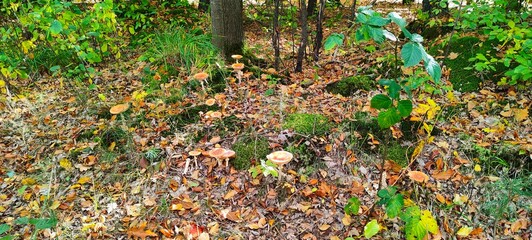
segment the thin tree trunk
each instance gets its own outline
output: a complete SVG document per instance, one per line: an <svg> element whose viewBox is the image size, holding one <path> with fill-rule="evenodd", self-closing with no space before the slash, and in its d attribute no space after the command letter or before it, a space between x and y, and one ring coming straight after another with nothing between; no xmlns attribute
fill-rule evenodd
<svg viewBox="0 0 532 240"><path fill-rule="evenodd" d="M352 8L351 11L352 11L351 16L351 20L355 21L354 20L356 19L356 10L357 12L356 6L357 4L357 0L353 0Z"/></svg>
<svg viewBox="0 0 532 240"><path fill-rule="evenodd" d="M308 0L308 5L306 9L307 9L307 16L310 16L314 14L316 8L317 2L317 0Z"/></svg>
<svg viewBox="0 0 532 240"><path fill-rule="evenodd" d="M301 18L300 16L301 32L301 42L298 50L296 68L295 67L295 72L302 72L302 67L308 40L308 28L307 17L306 4L306 0L300 0L300 12Z"/></svg>
<svg viewBox="0 0 532 240"><path fill-rule="evenodd" d="M213 43L222 53L225 59L229 60L232 54L242 54L243 42L244 34L243 30L242 5L242 0L212 0L210 5L211 5L212 30L213 38Z"/></svg>
<svg viewBox="0 0 532 240"><path fill-rule="evenodd" d="M319 59L320 52L323 39L323 23L325 7L325 0L320 0L320 9L319 7L318 17L316 25L316 37L314 45L314 54L313 58L316 63Z"/></svg>
<svg viewBox="0 0 532 240"><path fill-rule="evenodd" d="M273 27L272 42L274 50L274 68L279 71L280 55L280 48L279 44L280 40L279 21L279 16L280 0L274 0L274 12Z"/></svg>

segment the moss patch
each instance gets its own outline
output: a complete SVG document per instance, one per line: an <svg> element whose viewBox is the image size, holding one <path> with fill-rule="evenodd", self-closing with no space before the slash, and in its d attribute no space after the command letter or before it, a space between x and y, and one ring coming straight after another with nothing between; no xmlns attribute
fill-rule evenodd
<svg viewBox="0 0 532 240"><path fill-rule="evenodd" d="M296 132L301 134L319 136L323 135L329 131L331 127L331 123L329 121L325 116L318 114L299 113L289 114L288 116L284 124L283 123L283 128L288 129L292 129Z"/></svg>
<svg viewBox="0 0 532 240"><path fill-rule="evenodd" d="M367 91L375 87L376 83L372 79L367 76L361 75L356 76L352 76L344 78L339 81L326 85L326 90L334 94L340 94L343 96L350 96L356 92L357 90L362 89Z"/></svg>
<svg viewBox="0 0 532 240"><path fill-rule="evenodd" d="M384 147L381 146L380 149L381 154L386 154L387 159L393 160L395 162L403 167L407 166L414 149L402 146L401 145L401 144L397 142L394 142Z"/></svg>
<svg viewBox="0 0 532 240"><path fill-rule="evenodd" d="M269 144L266 138L258 136L254 137L246 136L248 137L241 137L233 144L232 148L236 153L236 157L231 160L231 164L238 170L247 169L251 166L252 161L255 160L266 159L266 155L270 153Z"/></svg>
<svg viewBox="0 0 532 240"><path fill-rule="evenodd" d="M478 72L474 70L474 62L470 62L469 59L474 57L478 54L482 54L486 56L494 53L493 47L497 44L495 40L483 42L479 38L468 36L451 40L450 53L456 53L459 55L454 59L445 58L445 65L451 69L450 80L453 84L454 88L460 91L467 92L476 91L479 89L481 81L483 80ZM486 74L484 77L488 79L498 81L497 77L502 73L501 66L496 66L497 70L493 73ZM431 49L431 53L433 54L437 53L438 47L436 47ZM467 68L473 68L471 69L465 69Z"/></svg>

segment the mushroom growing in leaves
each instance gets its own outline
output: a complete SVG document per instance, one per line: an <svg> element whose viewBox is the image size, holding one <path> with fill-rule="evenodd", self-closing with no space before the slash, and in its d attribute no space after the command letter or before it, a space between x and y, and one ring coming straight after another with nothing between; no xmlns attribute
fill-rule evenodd
<svg viewBox="0 0 532 240"><path fill-rule="evenodd" d="M226 152L225 150L223 157L225 160L225 164L227 169L228 165L229 159L235 157L236 153L236 152L232 150L227 150L226 148Z"/></svg>
<svg viewBox="0 0 532 240"><path fill-rule="evenodd" d="M125 103L123 104L119 104L114 106L109 109L111 110L109 110L111 114L116 115L125 112L129 108L129 104Z"/></svg>
<svg viewBox="0 0 532 240"><path fill-rule="evenodd" d="M219 165L221 160L222 160L226 150L223 148L222 148L216 147L218 148L214 148L209 151L209 156L213 157L218 161Z"/></svg>
<svg viewBox="0 0 532 240"><path fill-rule="evenodd" d="M198 166L197 161L197 156L201 155L203 153L199 150L194 150L192 151L188 152L189 156L193 156L196 168ZM185 170L184 168L183 174L186 174L187 171L190 163L190 159L188 157L186 160L185 166Z"/></svg>
<svg viewBox="0 0 532 240"><path fill-rule="evenodd" d="M244 69L245 65L242 63L235 63L230 66L236 71L240 71Z"/></svg>
<svg viewBox="0 0 532 240"><path fill-rule="evenodd" d="M244 56L236 54L235 55L231 55L232 58L236 60L236 63L240 62L238 61Z"/></svg>
<svg viewBox="0 0 532 240"><path fill-rule="evenodd" d="M279 166L285 165L293 159L293 154L289 152L285 151L276 151L266 156L268 160L269 160L273 163Z"/></svg>
<svg viewBox="0 0 532 240"><path fill-rule="evenodd" d="M199 72L201 73L198 73L194 75L194 79L199 80L202 87L202 90L205 91L205 88L203 82L204 81L210 76L208 74L204 72Z"/></svg>

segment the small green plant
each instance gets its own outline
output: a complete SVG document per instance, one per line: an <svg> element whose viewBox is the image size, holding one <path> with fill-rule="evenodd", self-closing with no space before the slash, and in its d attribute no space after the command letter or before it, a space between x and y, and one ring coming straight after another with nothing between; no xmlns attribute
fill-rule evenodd
<svg viewBox="0 0 532 240"><path fill-rule="evenodd" d="M155 161L161 157L161 149L155 148L151 148L146 151L145 150L144 156L146 159L147 160L151 162Z"/></svg>
<svg viewBox="0 0 532 240"><path fill-rule="evenodd" d="M483 213L493 218L495 224L502 219L512 219L518 217L517 211L520 209L528 209L528 211L532 211L530 207L532 203L531 199L532 195L532 178L530 174L527 176L522 176L514 179L505 177L495 182L489 184L483 188L484 191L482 195L483 197L482 205L480 207Z"/></svg>
<svg viewBox="0 0 532 240"><path fill-rule="evenodd" d="M300 134L316 136L320 136L325 134L329 131L331 127L331 123L329 121L325 116L319 114L297 113L289 114L283 125L283 128L288 129L292 129L296 132Z"/></svg>
<svg viewBox="0 0 532 240"><path fill-rule="evenodd" d="M33 218L23 217L19 218L14 221L14 224L19 225L31 225L35 227L35 231L33 233L31 237L31 239L37 239L37 235L39 230L49 229L54 227L57 225L58 221L57 217L54 215L50 216L52 217L46 218ZM1 235L8 232L12 228L7 224L0 224L0 235ZM8 240L15 239L15 236L9 235L5 235L7 236L0 237L1 240Z"/></svg>
<svg viewBox="0 0 532 240"><path fill-rule="evenodd" d="M376 86L376 82L367 76L361 75L353 76L344 78L339 81L332 84L329 84L326 88L328 91L334 94L339 94L343 96L349 96L353 95L356 91L360 89L368 91Z"/></svg>
<svg viewBox="0 0 532 240"><path fill-rule="evenodd" d="M426 210L421 210L417 205L406 207L403 195L397 191L397 187L391 186L390 187L379 190L377 194L380 199L376 204L380 206L384 206L388 219L392 219L399 217L404 223L404 231L407 240L422 239L429 233L436 234L438 231L438 227L437 222L430 211ZM378 223L377 219L373 219L365 225L363 234L365 238L370 238L376 235L382 228ZM355 197L351 197L348 201L344 209L345 213L349 215L357 214L360 204L360 200Z"/></svg>

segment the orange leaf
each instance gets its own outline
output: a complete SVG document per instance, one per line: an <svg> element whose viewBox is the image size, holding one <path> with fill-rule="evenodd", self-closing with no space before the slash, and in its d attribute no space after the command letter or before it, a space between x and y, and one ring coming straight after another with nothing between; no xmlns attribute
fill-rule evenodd
<svg viewBox="0 0 532 240"><path fill-rule="evenodd" d="M225 201L226 200L233 198L238 192L234 190L230 190L224 197Z"/></svg>
<svg viewBox="0 0 532 240"><path fill-rule="evenodd" d="M429 178L425 173L418 171L411 171L407 173L409 174L407 175L411 178L410 179L414 181L424 183L422 182L426 182L430 179Z"/></svg>
<svg viewBox="0 0 532 240"><path fill-rule="evenodd" d="M449 180L455 173L456 172L452 169L448 169L448 170L441 172L437 172L433 174L432 175L433 178L437 180Z"/></svg>
<svg viewBox="0 0 532 240"><path fill-rule="evenodd" d="M142 224L139 226L130 228L127 232L128 238L132 238L132 237L136 238L145 239L148 237L155 237L159 236L150 230L144 230L145 226L146 225Z"/></svg>

